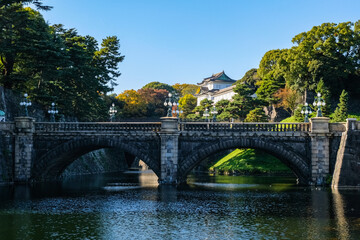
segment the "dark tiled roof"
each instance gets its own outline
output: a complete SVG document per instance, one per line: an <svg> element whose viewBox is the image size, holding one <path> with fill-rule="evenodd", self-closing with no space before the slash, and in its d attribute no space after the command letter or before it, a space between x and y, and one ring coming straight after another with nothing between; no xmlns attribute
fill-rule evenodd
<svg viewBox="0 0 360 240"><path fill-rule="evenodd" d="M200 83L197 84L200 85L206 82L217 81L223 81L231 83L233 83L237 81L230 78L226 75L224 71L222 71L222 72L214 74L210 77L206 78L204 78L204 80Z"/></svg>

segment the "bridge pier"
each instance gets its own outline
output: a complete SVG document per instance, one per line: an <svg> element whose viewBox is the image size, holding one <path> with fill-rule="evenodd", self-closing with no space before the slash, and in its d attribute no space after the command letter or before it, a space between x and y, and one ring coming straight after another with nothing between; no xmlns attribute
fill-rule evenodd
<svg viewBox="0 0 360 240"><path fill-rule="evenodd" d="M311 185L324 185L329 174L329 157L330 159L329 152L330 154L329 147L329 137L330 133L329 128L329 118L325 117L318 117L310 119L311 123L311 134L310 132L311 141Z"/></svg>
<svg viewBox="0 0 360 240"><path fill-rule="evenodd" d="M34 123L35 119L28 117L16 117L15 120L15 144L14 167L14 181L19 183L24 182L28 182L31 176L32 157L33 149L33 135L35 131Z"/></svg>
<svg viewBox="0 0 360 240"><path fill-rule="evenodd" d="M160 184L177 184L178 160L178 150L179 146L178 141L179 137L178 124L178 118L166 117L162 119L161 130L159 134L161 139L161 150L160 154L161 162L161 175L159 181Z"/></svg>
<svg viewBox="0 0 360 240"><path fill-rule="evenodd" d="M353 188L360 189L360 151L358 147L360 144L360 133L357 120L353 118L348 118L346 125L346 131L342 133L342 136L339 148L337 154L336 164L333 175L332 184L332 188L352 189Z"/></svg>

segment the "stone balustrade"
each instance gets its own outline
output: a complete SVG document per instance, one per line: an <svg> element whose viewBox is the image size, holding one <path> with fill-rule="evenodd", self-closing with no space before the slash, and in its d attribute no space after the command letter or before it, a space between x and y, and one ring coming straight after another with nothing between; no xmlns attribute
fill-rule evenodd
<svg viewBox="0 0 360 240"><path fill-rule="evenodd" d="M113 123L109 122L59 122L55 123L47 122L35 122L35 131L40 133L61 132L87 131L92 132L96 131L103 132L126 131L150 131L159 132L161 129L161 122L124 122L120 123L116 122ZM262 131L271 132L289 132L293 131L298 132L311 132L311 127L310 123L267 123L269 122L261 123L238 123L208 122L210 123L202 122L180 122L178 125L178 130L183 131L217 131L236 132L241 131L258 132ZM346 132L346 122L343 123L329 123L329 132ZM13 131L15 127L14 122L0 122L0 131ZM353 130L360 130L360 121L353 124Z"/></svg>
<svg viewBox="0 0 360 240"><path fill-rule="evenodd" d="M14 131L15 127L15 126L14 122L0 122L0 131L12 131L10 132Z"/></svg>
<svg viewBox="0 0 360 240"><path fill-rule="evenodd" d="M310 132L310 123L267 123L269 122L261 123L228 123L214 122L216 123L211 122L207 123L201 122L202 123L195 122L191 123L192 122L180 123L179 127L181 131L216 131L237 132L241 131L256 132L298 132L298 131L305 132Z"/></svg>
<svg viewBox="0 0 360 240"><path fill-rule="evenodd" d="M127 131L142 131L159 132L161 129L161 122L120 122L122 123L114 122L115 123L107 122L102 122L88 123L80 122L82 123L74 122L64 122L54 123L44 122L35 123L35 129L37 133L43 133L66 132L104 132Z"/></svg>
<svg viewBox="0 0 360 240"><path fill-rule="evenodd" d="M332 132L345 132L346 130L346 124L345 122L342 122L338 123L329 123L329 131Z"/></svg>

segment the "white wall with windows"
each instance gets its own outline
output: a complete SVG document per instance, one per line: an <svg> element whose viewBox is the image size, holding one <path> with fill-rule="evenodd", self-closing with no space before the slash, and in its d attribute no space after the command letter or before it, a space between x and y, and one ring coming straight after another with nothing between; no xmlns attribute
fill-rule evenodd
<svg viewBox="0 0 360 240"><path fill-rule="evenodd" d="M220 90L231 86L231 84L220 84L222 83L218 84L220 83L214 84L215 83L210 83L203 86L208 88L208 90L218 89Z"/></svg>
<svg viewBox="0 0 360 240"><path fill-rule="evenodd" d="M231 100L232 98L236 93L232 91L228 92L226 92L222 94L215 94L213 98L214 98L213 101L215 103L216 103L221 100Z"/></svg>

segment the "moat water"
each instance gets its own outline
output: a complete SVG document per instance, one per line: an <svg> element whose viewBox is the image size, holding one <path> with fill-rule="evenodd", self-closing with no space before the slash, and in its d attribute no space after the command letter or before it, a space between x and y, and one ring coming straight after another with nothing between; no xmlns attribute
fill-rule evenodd
<svg viewBox="0 0 360 240"><path fill-rule="evenodd" d="M129 172L125 173L110 174L72 178L61 182L41 184L30 186L0 186L0 240L18 239L177 239L360 239L360 191L333 191L327 188L300 187L295 185L295 178L283 177L217 176L189 176L188 185L176 188L171 186L158 186L156 176L151 172Z"/></svg>

